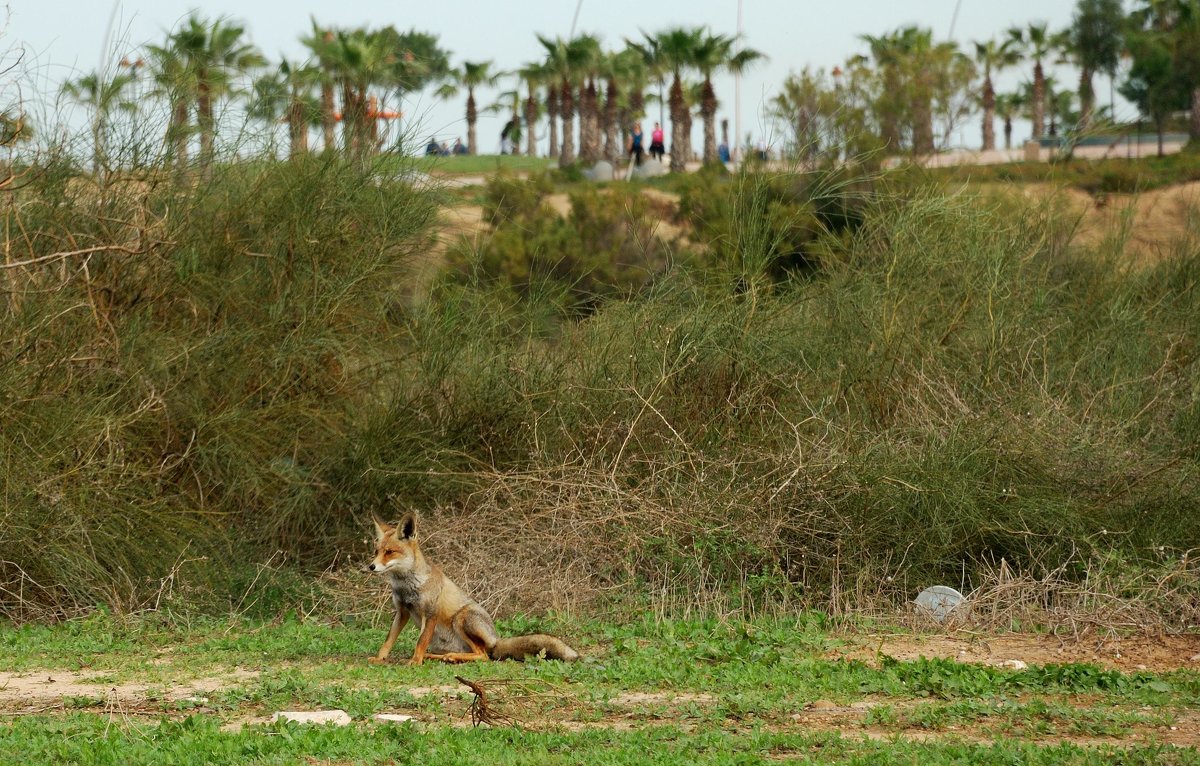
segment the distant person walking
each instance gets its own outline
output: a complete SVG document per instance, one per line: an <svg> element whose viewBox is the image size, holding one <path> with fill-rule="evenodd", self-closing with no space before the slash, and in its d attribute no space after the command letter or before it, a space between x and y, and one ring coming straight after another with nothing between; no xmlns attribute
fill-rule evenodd
<svg viewBox="0 0 1200 766"><path fill-rule="evenodd" d="M506 123L501 133L501 143L500 152L502 155L515 154L514 134L519 129L517 119L513 118Z"/></svg>
<svg viewBox="0 0 1200 766"><path fill-rule="evenodd" d="M643 133L640 123L634 123L628 143L628 154L634 156L636 165L640 166L642 163L644 150L643 145Z"/></svg>
<svg viewBox="0 0 1200 766"><path fill-rule="evenodd" d="M651 137L651 141L649 149L651 156L661 162L665 154L664 133L659 123L655 121Z"/></svg>

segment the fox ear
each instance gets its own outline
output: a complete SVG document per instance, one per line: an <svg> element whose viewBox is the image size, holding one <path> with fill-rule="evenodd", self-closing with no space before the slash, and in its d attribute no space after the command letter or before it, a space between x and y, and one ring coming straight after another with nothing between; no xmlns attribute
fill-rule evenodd
<svg viewBox="0 0 1200 766"><path fill-rule="evenodd" d="M376 534L379 539L383 538L386 534L395 528L385 522L372 512L371 516L376 530Z"/></svg>
<svg viewBox="0 0 1200 766"><path fill-rule="evenodd" d="M415 531L415 514L411 512L405 514L397 524L397 529L402 539L409 539L413 538Z"/></svg>

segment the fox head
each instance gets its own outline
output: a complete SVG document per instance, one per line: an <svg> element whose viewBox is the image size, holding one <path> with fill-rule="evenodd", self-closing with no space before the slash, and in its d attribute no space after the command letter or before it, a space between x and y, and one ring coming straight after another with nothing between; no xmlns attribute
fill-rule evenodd
<svg viewBox="0 0 1200 766"><path fill-rule="evenodd" d="M415 537L415 515L409 512L399 522L389 524L372 514L376 532L376 544L374 557L367 569L372 572L379 573L395 572L400 573L412 570L420 554Z"/></svg>

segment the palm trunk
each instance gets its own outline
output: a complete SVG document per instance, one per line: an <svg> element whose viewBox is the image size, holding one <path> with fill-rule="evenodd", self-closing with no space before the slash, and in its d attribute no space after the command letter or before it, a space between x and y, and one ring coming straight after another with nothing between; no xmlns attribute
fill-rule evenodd
<svg viewBox="0 0 1200 766"><path fill-rule="evenodd" d="M1035 65L1032 98L1032 139L1040 139L1044 134L1045 98L1045 84L1044 73L1041 62L1037 61Z"/></svg>
<svg viewBox="0 0 1200 766"><path fill-rule="evenodd" d="M1006 116L1004 120L1004 126L1005 148L1007 150L1011 150L1012 146L1012 140L1013 126L1011 117Z"/></svg>
<svg viewBox="0 0 1200 766"><path fill-rule="evenodd" d="M690 127L690 117L683 94L680 76L676 72L670 89L669 102L672 124L671 132L670 167L671 172L681 172L685 169L686 157L688 150L686 143L686 132Z"/></svg>
<svg viewBox="0 0 1200 766"><path fill-rule="evenodd" d="M1081 131L1086 130L1092 122L1095 102L1095 95L1093 85L1093 74L1091 70L1082 66L1080 76L1079 96L1080 102L1080 116L1078 128Z"/></svg>
<svg viewBox="0 0 1200 766"><path fill-rule="evenodd" d="M598 161L600 154L598 97L594 81L589 77L581 89L580 110L581 129L580 156L582 161L586 164L591 165Z"/></svg>
<svg viewBox="0 0 1200 766"><path fill-rule="evenodd" d="M882 97L880 121L880 135L885 152L897 152L900 147L900 133L898 120L895 107L895 100L900 93L899 75L894 65L885 65L884 80L884 88L885 92Z"/></svg>
<svg viewBox="0 0 1200 766"><path fill-rule="evenodd" d="M296 160L308 151L308 127L306 119L304 102L298 98L293 97L288 113L287 120L289 136L289 156L291 160Z"/></svg>
<svg viewBox="0 0 1200 766"><path fill-rule="evenodd" d="M700 111L704 125L703 132L704 136L703 159L704 164L712 164L718 161L716 142L715 123L715 116L718 104L709 78L707 74L702 87Z"/></svg>
<svg viewBox="0 0 1200 766"><path fill-rule="evenodd" d="M574 135L574 116L575 108L573 90L569 81L563 77L560 93L560 109L563 133L559 164L561 168L574 164L576 159Z"/></svg>
<svg viewBox="0 0 1200 766"><path fill-rule="evenodd" d="M526 139L527 147L526 154L530 157L537 157L536 136L536 126L538 114L538 104L532 89L524 105L524 114L526 133Z"/></svg>
<svg viewBox="0 0 1200 766"><path fill-rule="evenodd" d="M995 134L994 130L995 110L995 93L990 73L985 76L983 85L982 102L983 113L982 134L982 151L990 151L995 149Z"/></svg>
<svg viewBox="0 0 1200 766"><path fill-rule="evenodd" d="M467 148L468 154L473 156L477 154L477 135L476 131L477 115L476 103L473 93L473 88L469 87L466 109L467 135Z"/></svg>
<svg viewBox="0 0 1200 766"><path fill-rule="evenodd" d="M334 84L330 82L322 85L321 92L321 117L323 141L323 150L327 152L335 150L336 146L335 94Z"/></svg>
<svg viewBox="0 0 1200 766"><path fill-rule="evenodd" d="M368 135L366 128L366 112L365 95L359 91L350 83L346 83L343 88L343 136L346 146L347 156L354 159L363 159L366 155L366 142Z"/></svg>
<svg viewBox="0 0 1200 766"><path fill-rule="evenodd" d="M913 150L915 155L929 155L935 151L933 123L931 87L927 81L927 74L923 71L917 76L917 91L915 101L913 105Z"/></svg>
<svg viewBox="0 0 1200 766"><path fill-rule="evenodd" d="M211 165L214 157L215 125L210 88L206 78L206 72L202 70L198 73L197 120L200 142L200 154L199 158L202 171L207 171Z"/></svg>
<svg viewBox="0 0 1200 766"><path fill-rule="evenodd" d="M177 170L182 171L187 167L188 159L188 103L185 99L179 98L175 102L172 112L172 116L168 130L168 134Z"/></svg>
<svg viewBox="0 0 1200 766"><path fill-rule="evenodd" d="M364 130L369 139L366 146L366 154L372 156L380 150L382 146L382 136L379 127L379 122L377 115L379 108L375 98L372 97L366 101L368 106L364 114Z"/></svg>
<svg viewBox="0 0 1200 766"><path fill-rule="evenodd" d="M1189 127L1189 136L1190 142L1200 142L1200 86L1196 86L1192 91Z"/></svg>
<svg viewBox="0 0 1200 766"><path fill-rule="evenodd" d="M618 127L617 104L619 95L618 86L614 77L609 77L607 84L605 105L603 115L605 142L604 155L611 162L615 163L622 152L622 147L620 143Z"/></svg>
<svg viewBox="0 0 1200 766"><path fill-rule="evenodd" d="M98 115L94 120L92 126L93 148L93 173L99 181L100 175L104 162L103 158L104 152L104 139L103 124L101 119Z"/></svg>
<svg viewBox="0 0 1200 766"><path fill-rule="evenodd" d="M1161 157L1165 156L1164 149L1164 138L1166 115L1158 115L1155 119L1155 124L1157 136L1157 156Z"/></svg>
<svg viewBox="0 0 1200 766"><path fill-rule="evenodd" d="M559 107L559 95L556 87L550 86L548 89L547 101L548 133L548 156L552 158L559 154L558 131Z"/></svg>

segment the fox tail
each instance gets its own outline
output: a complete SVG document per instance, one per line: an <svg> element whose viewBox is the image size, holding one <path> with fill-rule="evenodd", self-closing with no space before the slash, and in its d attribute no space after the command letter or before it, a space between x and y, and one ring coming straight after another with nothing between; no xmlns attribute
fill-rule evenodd
<svg viewBox="0 0 1200 766"><path fill-rule="evenodd" d="M499 639L489 652L492 660L504 660L509 659L522 661L529 657L542 655L547 659L566 661L576 661L580 655L563 641L556 637L544 634L533 634L529 635Z"/></svg>

